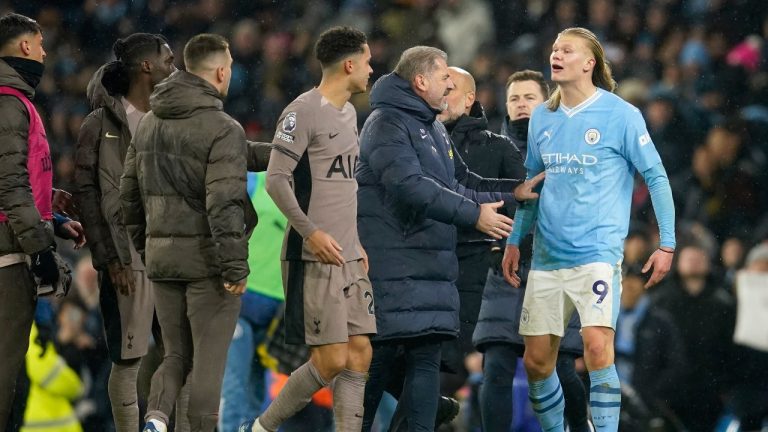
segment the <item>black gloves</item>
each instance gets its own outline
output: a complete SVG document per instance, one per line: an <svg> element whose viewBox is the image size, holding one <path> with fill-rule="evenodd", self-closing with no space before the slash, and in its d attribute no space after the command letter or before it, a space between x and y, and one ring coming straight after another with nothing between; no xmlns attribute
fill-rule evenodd
<svg viewBox="0 0 768 432"><path fill-rule="evenodd" d="M33 273L40 281L40 285L55 285L59 278L59 268L53 252L49 247L47 249L31 255L32 260L31 269Z"/></svg>

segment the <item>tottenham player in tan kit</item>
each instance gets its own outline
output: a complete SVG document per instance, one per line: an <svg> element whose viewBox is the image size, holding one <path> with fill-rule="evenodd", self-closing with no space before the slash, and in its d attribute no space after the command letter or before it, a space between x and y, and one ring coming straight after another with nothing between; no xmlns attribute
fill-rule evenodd
<svg viewBox="0 0 768 432"><path fill-rule="evenodd" d="M352 94L365 92L372 69L369 64L371 56L364 33L348 27L336 27L323 32L316 45L316 55L322 66L322 80L319 86L301 95L285 108L277 126L267 177L267 191L289 221L283 249L283 281L286 292L286 342L311 346L311 359L293 373L280 394L259 418L240 425L240 432L261 431L275 432L282 422L304 407L318 389L330 384L333 389L335 427L340 432L361 431L364 388L371 357L370 335L376 331L371 285L367 275L367 257L359 241L357 231L357 184L353 171L360 155L355 108L348 102Z"/></svg>

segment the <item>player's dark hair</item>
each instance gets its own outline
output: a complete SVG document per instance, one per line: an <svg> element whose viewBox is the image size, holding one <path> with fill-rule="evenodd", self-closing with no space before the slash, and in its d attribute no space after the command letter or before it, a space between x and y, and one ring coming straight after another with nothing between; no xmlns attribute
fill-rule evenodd
<svg viewBox="0 0 768 432"><path fill-rule="evenodd" d="M141 63L151 56L157 56L161 54L162 46L169 43L162 35L145 33L134 33L122 39L118 39L113 45L113 50L116 60L106 66L102 80L102 84L106 87L110 94L126 95L130 89L130 85L137 72L141 70Z"/></svg>
<svg viewBox="0 0 768 432"><path fill-rule="evenodd" d="M615 91L617 84L612 75L611 69L606 59L605 52L597 37L594 33L587 29L579 27L572 27L564 30L558 34L558 37L565 36L575 36L583 39L586 43L587 47L591 52L595 60L595 65L592 74L592 81L595 86L611 92ZM547 108L554 112L559 107L561 100L561 96L560 87L558 86L547 103Z"/></svg>
<svg viewBox="0 0 768 432"><path fill-rule="evenodd" d="M40 26L35 20L20 14L10 13L0 17L0 49L4 49L8 43L20 36L26 34L36 34L42 31Z"/></svg>
<svg viewBox="0 0 768 432"><path fill-rule="evenodd" d="M509 90L510 85L515 82L528 81L535 81L539 86L544 100L549 99L549 86L541 72L526 69L521 71L516 72L510 75L504 89Z"/></svg>
<svg viewBox="0 0 768 432"><path fill-rule="evenodd" d="M184 51L184 61L187 71L191 72L199 70L203 62L213 55L226 52L229 47L228 41L223 37L219 35L207 33L203 33L195 36L190 39L185 46Z"/></svg>
<svg viewBox="0 0 768 432"><path fill-rule="evenodd" d="M337 26L324 31L320 36L315 46L315 56L320 62L322 67L325 68L338 62L351 55L364 53L364 46L367 42L366 34L356 29L349 27L341 27Z"/></svg>

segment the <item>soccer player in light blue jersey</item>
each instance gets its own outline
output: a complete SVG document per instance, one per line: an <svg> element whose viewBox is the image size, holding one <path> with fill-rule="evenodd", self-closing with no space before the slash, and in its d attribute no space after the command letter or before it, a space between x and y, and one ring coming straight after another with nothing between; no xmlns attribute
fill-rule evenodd
<svg viewBox="0 0 768 432"><path fill-rule="evenodd" d="M552 79L558 86L550 100L533 111L529 126L526 164L529 178L545 171L546 177L538 200L526 202L516 213L513 231L509 237L502 265L507 282L517 287L520 283L517 272L520 253L518 245L535 223L533 258L520 321L520 334L525 335L524 361L530 385L529 396L544 431L563 431L564 396L555 370L558 347L566 325L575 308L581 319L585 361L590 377L590 405L596 431L617 431L621 402L620 384L614 364L614 334L619 308L623 243L628 231L633 180L636 172L641 174L649 188L660 231L660 245L645 264L643 273L654 268L645 288L658 283L670 269L675 247L673 202L668 178L639 110L612 93L616 87L602 47L593 32L582 28L570 28L561 32L553 45L550 59Z"/></svg>

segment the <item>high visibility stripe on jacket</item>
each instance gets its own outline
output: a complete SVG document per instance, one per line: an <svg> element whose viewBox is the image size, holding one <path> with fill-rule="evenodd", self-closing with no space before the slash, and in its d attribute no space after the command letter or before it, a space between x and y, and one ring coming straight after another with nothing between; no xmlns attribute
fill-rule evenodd
<svg viewBox="0 0 768 432"><path fill-rule="evenodd" d="M30 344L26 356L26 368L30 383L30 389L24 419L24 425L20 432L82 432L82 428L73 408L72 402L83 394L83 384L76 372L68 366L64 360L56 351L53 342L45 342L45 349L37 341L38 331L34 323L30 335Z"/></svg>

